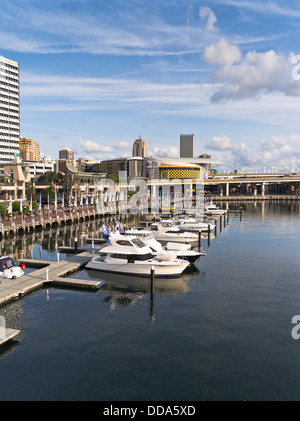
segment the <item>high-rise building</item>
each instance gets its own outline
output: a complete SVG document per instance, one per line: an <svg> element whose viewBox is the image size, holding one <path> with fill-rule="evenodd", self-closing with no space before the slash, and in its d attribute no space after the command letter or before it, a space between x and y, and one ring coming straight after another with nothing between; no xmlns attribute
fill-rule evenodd
<svg viewBox="0 0 300 421"><path fill-rule="evenodd" d="M66 173L66 168L68 165L73 166L75 166L74 151L67 147L65 147L65 148L59 151L58 170L58 172Z"/></svg>
<svg viewBox="0 0 300 421"><path fill-rule="evenodd" d="M180 137L180 158L193 158L194 156L194 134L181 134Z"/></svg>
<svg viewBox="0 0 300 421"><path fill-rule="evenodd" d="M139 135L139 138L134 141L133 148L132 156L135 157L146 157L147 155L147 145L145 141Z"/></svg>
<svg viewBox="0 0 300 421"><path fill-rule="evenodd" d="M23 161L26 161L39 162L40 158L40 147L39 143L33 140L26 137L20 137L20 156Z"/></svg>
<svg viewBox="0 0 300 421"><path fill-rule="evenodd" d="M15 157L19 155L20 151L20 124L19 101L19 63L0 56L0 169L3 169L4 165L10 164Z"/></svg>
<svg viewBox="0 0 300 421"><path fill-rule="evenodd" d="M68 160L74 160L74 151L67 147L66 147L59 151L59 159Z"/></svg>

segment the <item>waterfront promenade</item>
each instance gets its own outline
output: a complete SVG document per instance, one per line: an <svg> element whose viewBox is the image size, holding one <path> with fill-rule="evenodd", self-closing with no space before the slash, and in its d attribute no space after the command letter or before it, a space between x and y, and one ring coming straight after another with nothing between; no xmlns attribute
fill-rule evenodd
<svg viewBox="0 0 300 421"><path fill-rule="evenodd" d="M89 207L83 207L75 209L68 209L60 208L56 210L54 208L49 210L42 211L38 211L36 215L18 215L12 218L7 218L1 221L0 226L0 236L4 237L9 235L13 235L19 231L28 232L37 229L46 229L54 225L58 225L58 226L69 223L76 223L88 219L94 219L100 216L100 215L97 211L96 207L91 206Z"/></svg>
<svg viewBox="0 0 300 421"><path fill-rule="evenodd" d="M18 264L24 263L32 267L36 266L41 268L15 279L2 279L0 283L0 306L12 301L16 300L36 290L44 287L55 286L76 288L85 289L96 290L105 283L100 280L94 281L65 277L68 275L79 270L81 268L94 256L94 252L97 250L96 248L90 251L87 251L76 254L62 261L36 261L29 259L19 259Z"/></svg>
<svg viewBox="0 0 300 421"><path fill-rule="evenodd" d="M53 226L57 226L76 223L83 221L92 219L109 217L113 216L109 212L105 213L99 213L96 206L91 205L89 206L85 206L69 208L61 208L56 209L52 208L37 212L36 215L18 215L13 217L7 217L0 222L0 238L4 238L17 233L18 232L27 232L34 231L37 229L48 229ZM254 195L250 194L246 195L238 194L225 196L227 195L214 194L207 192L204 197L204 202L214 202L235 201L239 202L244 201L300 201L300 195L272 195L268 194L260 195ZM169 205L171 210L177 208L173 201ZM148 214L151 214L151 207L149 202ZM179 201L182 207L183 201ZM117 209L117 215L120 213Z"/></svg>

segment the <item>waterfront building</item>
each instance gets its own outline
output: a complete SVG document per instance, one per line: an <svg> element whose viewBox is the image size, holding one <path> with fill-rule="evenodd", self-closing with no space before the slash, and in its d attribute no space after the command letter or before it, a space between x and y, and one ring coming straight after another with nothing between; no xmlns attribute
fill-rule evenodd
<svg viewBox="0 0 300 421"><path fill-rule="evenodd" d="M50 171L53 172L55 171L55 164L52 162L42 162L44 161L38 162L28 162L24 161L23 163L29 171L32 180L39 177L45 173Z"/></svg>
<svg viewBox="0 0 300 421"><path fill-rule="evenodd" d="M109 176L118 176L120 171L126 172L128 178L133 178L144 177L144 162L145 158L141 157L130 157L128 158L122 158L116 159L106 160L96 163L91 164L94 172L97 173L105 173Z"/></svg>
<svg viewBox="0 0 300 421"><path fill-rule="evenodd" d="M4 165L10 164L15 157L19 155L20 151L20 123L19 100L19 63L0 56L0 170L3 170Z"/></svg>
<svg viewBox="0 0 300 421"><path fill-rule="evenodd" d="M139 135L139 138L134 141L132 155L134 157L146 157L147 155L147 145L145 141Z"/></svg>
<svg viewBox="0 0 300 421"><path fill-rule="evenodd" d="M193 158L194 156L194 134L181 134L180 137L180 158Z"/></svg>
<svg viewBox="0 0 300 421"><path fill-rule="evenodd" d="M38 142L26 137L20 137L20 156L23 161L39 162L40 160L40 146Z"/></svg>

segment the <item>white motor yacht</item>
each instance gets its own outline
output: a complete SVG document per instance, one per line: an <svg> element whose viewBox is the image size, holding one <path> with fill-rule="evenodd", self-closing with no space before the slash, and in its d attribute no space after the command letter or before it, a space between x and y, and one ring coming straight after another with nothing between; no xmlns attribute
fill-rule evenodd
<svg viewBox="0 0 300 421"><path fill-rule="evenodd" d="M191 250L191 244L173 243L168 242L166 246L164 246L158 241L156 239L151 231L147 230L142 230L132 229L126 232L126 233L130 235L134 235L141 239L146 245L151 248L152 252L155 256L159 255L162 253L175 253L176 257L182 259L182 258L187 260L191 263L195 262L199 257L207 254L202 252Z"/></svg>
<svg viewBox="0 0 300 421"><path fill-rule="evenodd" d="M171 222L155 222L150 225L151 230L153 233L155 238L159 241L168 242L168 241L188 243L193 243L198 241L198 234L191 232L181 230L173 221Z"/></svg>
<svg viewBox="0 0 300 421"><path fill-rule="evenodd" d="M172 254L161 253L153 257L152 250L140 239L135 236L127 235L121 235L118 233L111 233L109 237L110 244L100 250L100 255L91 259L91 261L87 263L86 268L91 269L122 274L127 274L143 276L150 276L152 265L154 269L155 276L179 276L189 265L189 261L176 258L176 254Z"/></svg>
<svg viewBox="0 0 300 421"><path fill-rule="evenodd" d="M152 236L156 239L157 239L154 235L154 231L152 230L145 229L129 228L131 229L126 229L126 233L131 234L129 235L134 235L140 238L144 241L144 237ZM166 242L165 246L167 250L174 250L174 251L178 250L183 251L190 250L192 245L188 242L183 242L185 243L179 242L174 242L170 241L172 242ZM162 240L157 240L160 241Z"/></svg>
<svg viewBox="0 0 300 421"><path fill-rule="evenodd" d="M207 215L222 215L227 213L227 211L223 209L219 209L215 204L211 203L207 203L205 204L204 205L204 213Z"/></svg>
<svg viewBox="0 0 300 421"><path fill-rule="evenodd" d="M181 230L194 231L200 231L198 230L204 231L208 231L210 224L210 230L212 230L215 228L215 224L211 224L204 222L200 222L196 219L194 218L190 218L176 219L175 217L174 222L178 224L178 225Z"/></svg>

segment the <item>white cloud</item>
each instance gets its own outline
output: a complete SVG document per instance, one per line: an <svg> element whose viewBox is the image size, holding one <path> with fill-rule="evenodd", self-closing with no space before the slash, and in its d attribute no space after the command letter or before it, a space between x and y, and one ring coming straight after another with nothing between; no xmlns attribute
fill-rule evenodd
<svg viewBox="0 0 300 421"><path fill-rule="evenodd" d="M205 28L209 31L214 31L218 29L214 26L217 21L217 19L214 12L208 7L201 7L199 11L199 15L201 19L201 21L205 23Z"/></svg>
<svg viewBox="0 0 300 421"><path fill-rule="evenodd" d="M113 146L117 149L127 149L131 147L129 146L131 146L129 142L128 142L121 141L117 144Z"/></svg>
<svg viewBox="0 0 300 421"><path fill-rule="evenodd" d="M232 144L230 138L229 138L224 135L220 136L216 136L205 144L205 148L206 147L213 150L220 151L233 150L237 148L237 146Z"/></svg>
<svg viewBox="0 0 300 421"><path fill-rule="evenodd" d="M108 153L112 153L113 151L111 147L109 146L105 146L98 144L100 143L89 141L90 140L84 141L80 140L80 143L81 147L85 152L90 153L104 152Z"/></svg>
<svg viewBox="0 0 300 421"><path fill-rule="evenodd" d="M93 9L93 14L86 8L79 13L75 8L67 10L57 1L50 10L41 5L27 4L20 2L11 7L11 2L6 1L2 7L4 16L6 7L9 17L8 21L1 22L3 45L7 45L12 51L40 53L82 53L128 56L164 56L200 52L203 47L203 40L205 33L215 31L216 16L209 8L203 8L201 19L205 21L204 28L194 25L176 24L170 24L155 13L155 8L152 8L152 14L139 5L134 13L128 13L128 5L117 7L111 12L111 6ZM14 40L14 36L11 32L12 27L18 28L18 37ZM132 28L139 28L133 31Z"/></svg>
<svg viewBox="0 0 300 421"><path fill-rule="evenodd" d="M263 14L264 16L269 15L273 15L278 16L295 18L296 19L300 17L300 10L298 9L296 3L294 7L287 7L279 4L274 1L256 1L250 0L252 1L234 0L222 0L219 2L223 5L235 6L241 9L246 9L251 10L257 13Z"/></svg>
<svg viewBox="0 0 300 421"><path fill-rule="evenodd" d="M234 63L239 61L241 57L241 53L238 47L230 44L224 39L222 39L217 42L205 47L203 55L204 60L208 63L214 65L218 64L226 67L226 68Z"/></svg>
<svg viewBox="0 0 300 421"><path fill-rule="evenodd" d="M176 147L169 147L163 148L159 147L155 147L153 151L149 153L150 156L163 157L174 158L178 158L179 156L179 149Z"/></svg>
<svg viewBox="0 0 300 421"><path fill-rule="evenodd" d="M243 142L239 144L232 143L230 139L225 136L215 137L206 143L205 147L209 150L218 153L213 157L220 160L224 163L222 167L226 169L230 166L234 169L250 168L262 171L266 168L273 168L280 172L290 171L293 164L300 173L300 134L296 134L285 136L281 134L273 136L269 140L262 139L255 148L248 146Z"/></svg>
<svg viewBox="0 0 300 421"><path fill-rule="evenodd" d="M250 51L243 57L238 47L231 45L224 39L205 48L203 58L207 63L220 66L215 75L215 79L223 84L211 97L211 102L223 102L229 100L237 100L247 98L253 98L265 93L276 92L281 92L286 95L296 96L300 96L300 82L292 77L292 70L295 65L293 62L295 57L292 53L288 57L282 54L277 54L273 49L265 52Z"/></svg>

